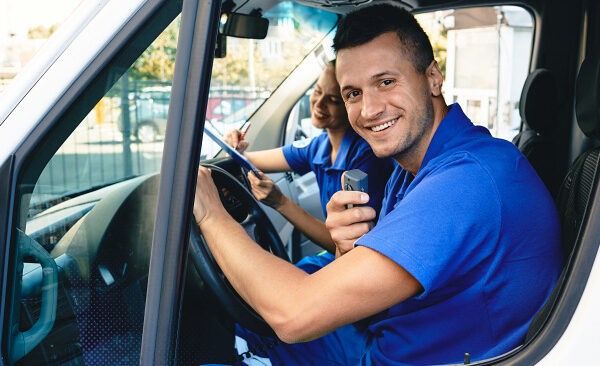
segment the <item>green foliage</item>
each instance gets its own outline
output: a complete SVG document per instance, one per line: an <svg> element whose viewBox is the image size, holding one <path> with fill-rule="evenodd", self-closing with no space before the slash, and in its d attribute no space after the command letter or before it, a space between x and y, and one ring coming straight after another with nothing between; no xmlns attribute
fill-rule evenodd
<svg viewBox="0 0 600 366"><path fill-rule="evenodd" d="M447 49L445 44L436 43L432 44L432 45L435 61L436 59L443 75L446 75L446 67Z"/></svg>
<svg viewBox="0 0 600 366"><path fill-rule="evenodd" d="M177 46L178 33L180 25L180 17L177 17L141 55L130 68L129 73L130 78L136 80L159 80L161 81L172 80L174 71L176 50Z"/></svg>
<svg viewBox="0 0 600 366"><path fill-rule="evenodd" d="M53 26L47 27L42 25L32 28L28 29L28 33L27 37L30 39L48 39L54 32L57 28L58 28L59 24L54 24Z"/></svg>

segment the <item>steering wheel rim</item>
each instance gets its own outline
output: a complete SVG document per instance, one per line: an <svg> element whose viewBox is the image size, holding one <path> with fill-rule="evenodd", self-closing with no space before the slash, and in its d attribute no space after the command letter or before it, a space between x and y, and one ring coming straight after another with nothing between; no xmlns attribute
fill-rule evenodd
<svg viewBox="0 0 600 366"><path fill-rule="evenodd" d="M224 275L211 253L197 225L193 225L190 237L190 255L195 268L229 314L238 324L254 332L264 336L275 337L275 333L259 314L253 309L238 295ZM220 192L223 187L239 201L247 211L247 216L241 224L247 231L252 230L249 234L262 248L283 259L290 262L288 255L275 228L251 192L233 176L222 168L208 164L201 165L211 169L213 180Z"/></svg>

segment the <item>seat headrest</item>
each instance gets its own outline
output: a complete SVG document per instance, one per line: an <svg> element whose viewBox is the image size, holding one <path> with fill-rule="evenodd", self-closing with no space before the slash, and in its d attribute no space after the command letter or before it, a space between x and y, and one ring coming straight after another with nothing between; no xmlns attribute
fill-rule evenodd
<svg viewBox="0 0 600 366"><path fill-rule="evenodd" d="M600 138L600 94L599 90L600 76L600 53L587 56L583 62L579 71L577 78L575 96L575 104L577 121L580 128L586 136Z"/></svg>
<svg viewBox="0 0 600 366"><path fill-rule="evenodd" d="M552 130L555 126L556 112L558 108L558 89L556 79L551 71L547 69L537 69L528 75L523 87L519 106L519 110L522 121L535 131L544 134Z"/></svg>

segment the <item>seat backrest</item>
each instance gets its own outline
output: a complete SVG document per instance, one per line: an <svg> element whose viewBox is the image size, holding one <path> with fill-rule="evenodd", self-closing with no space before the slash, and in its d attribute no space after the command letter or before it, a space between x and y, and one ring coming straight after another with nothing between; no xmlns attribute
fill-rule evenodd
<svg viewBox="0 0 600 366"><path fill-rule="evenodd" d="M519 104L519 111L523 125L520 133L513 139L514 143L529 161L554 197L556 196L561 179L560 172L552 158L548 160L548 156L557 153L556 145L550 135L556 127L556 118L559 102L557 82L553 73L547 69L540 68L529 74L523 87Z"/></svg>
<svg viewBox="0 0 600 366"><path fill-rule="evenodd" d="M583 229L586 225L591 205L595 199L594 194L600 178L600 145L584 153L576 159L563 181L557 200L557 206L561 218L563 247L566 264L548 300L538 312L531 323L525 338L526 343L535 337L546 322L561 292L566 280L567 269L580 244ZM575 95L576 115L578 124L583 133L590 138L600 142L600 96L599 92L600 78L600 55L591 55L584 60L578 74Z"/></svg>

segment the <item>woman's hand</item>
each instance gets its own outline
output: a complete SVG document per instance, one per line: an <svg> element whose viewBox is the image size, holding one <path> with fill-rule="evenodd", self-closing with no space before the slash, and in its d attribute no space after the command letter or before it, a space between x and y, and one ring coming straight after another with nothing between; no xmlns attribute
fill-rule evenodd
<svg viewBox="0 0 600 366"><path fill-rule="evenodd" d="M195 193L193 213L197 224L200 228L213 216L221 214L227 214L221 202L219 194L213 181L210 169L200 166L198 170L198 174Z"/></svg>
<svg viewBox="0 0 600 366"><path fill-rule="evenodd" d="M230 146L234 148L242 154L247 148L249 144L244 138L242 132L238 130L231 130L224 135L224 141Z"/></svg>
<svg viewBox="0 0 600 366"><path fill-rule="evenodd" d="M248 173L248 178L251 184L252 191L257 200L275 209L279 208L283 204L285 197L273 180L260 171L259 173L260 179L251 172Z"/></svg>

